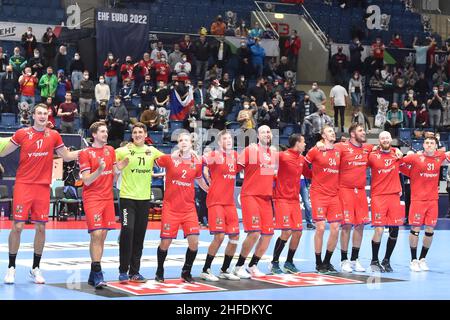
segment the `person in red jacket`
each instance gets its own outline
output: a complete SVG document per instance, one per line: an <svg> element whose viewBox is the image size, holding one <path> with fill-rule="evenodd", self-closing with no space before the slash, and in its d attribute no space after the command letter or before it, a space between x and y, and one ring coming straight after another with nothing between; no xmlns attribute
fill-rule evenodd
<svg viewBox="0 0 450 320"><path fill-rule="evenodd" d="M122 79L122 83L127 77L130 81L131 90L133 91L135 83L135 78L136 68L139 64L138 62L134 63L132 61L131 55L126 57L126 61L125 63L121 65L120 72Z"/></svg>
<svg viewBox="0 0 450 320"><path fill-rule="evenodd" d="M31 68L30 67L26 67L23 73L19 78L19 82L21 95L21 102L27 102L29 105L32 109L35 103L35 91L38 83L37 74L32 74Z"/></svg>
<svg viewBox="0 0 450 320"><path fill-rule="evenodd" d="M171 69L169 65L166 61L166 58L163 56L160 61L159 63L154 64L154 66L156 73L156 80L157 82L162 81L167 84L171 73Z"/></svg>
<svg viewBox="0 0 450 320"><path fill-rule="evenodd" d="M107 59L104 63L105 79L106 84L110 87L110 91L112 96L115 96L117 91L118 76L119 64L119 58L115 59L113 53L109 52L108 55Z"/></svg>
<svg viewBox="0 0 450 320"><path fill-rule="evenodd" d="M377 37L376 40L376 42L372 44L371 49L373 53L373 56L377 64L377 68L379 69L383 69L384 51L385 47L386 46L382 43L381 38Z"/></svg>
<svg viewBox="0 0 450 320"><path fill-rule="evenodd" d="M296 30L293 30L293 32L289 39L286 40L284 45L286 52L286 56L288 57L289 63L292 69L293 70L297 70L297 64L299 52L301 48L301 40L298 36Z"/></svg>
<svg viewBox="0 0 450 320"><path fill-rule="evenodd" d="M401 48L405 48L405 47L401 38L399 34L397 33L396 33L390 43L390 44L392 47Z"/></svg>
<svg viewBox="0 0 450 320"><path fill-rule="evenodd" d="M146 76L144 75L150 74L152 68L154 64L154 59L153 61L150 57L150 54L146 52L145 54L144 52L143 58L139 63L140 69L140 73L143 79Z"/></svg>

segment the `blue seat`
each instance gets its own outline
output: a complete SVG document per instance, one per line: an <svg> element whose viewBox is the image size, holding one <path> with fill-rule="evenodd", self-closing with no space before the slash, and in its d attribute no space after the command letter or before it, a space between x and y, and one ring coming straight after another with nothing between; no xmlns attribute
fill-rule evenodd
<svg viewBox="0 0 450 320"><path fill-rule="evenodd" d="M235 121L231 122L227 124L227 128L231 130L236 130L240 128L241 126L242 125L238 122Z"/></svg>
<svg viewBox="0 0 450 320"><path fill-rule="evenodd" d="M171 154L172 151L174 147L174 145L168 144L155 144L154 147L165 154Z"/></svg>
<svg viewBox="0 0 450 320"><path fill-rule="evenodd" d="M169 122L169 130L172 132L177 129L182 129L183 127L183 121L171 120Z"/></svg>
<svg viewBox="0 0 450 320"><path fill-rule="evenodd" d="M148 134L149 136L152 140L154 144L159 144L163 143L164 133L163 131L149 131Z"/></svg>
<svg viewBox="0 0 450 320"><path fill-rule="evenodd" d="M2 113L1 116L1 125L4 126L12 126L16 125L17 117L14 113Z"/></svg>
<svg viewBox="0 0 450 320"><path fill-rule="evenodd" d="M282 130L282 135L285 136L289 137L290 135L294 133L295 125L293 124L289 124L285 126Z"/></svg>
<svg viewBox="0 0 450 320"><path fill-rule="evenodd" d="M410 144L412 139L412 134L413 130L410 128L400 128L399 131L399 139L404 143Z"/></svg>
<svg viewBox="0 0 450 320"><path fill-rule="evenodd" d="M416 152L418 151L422 151L423 149L423 144L424 140L422 139L418 139L420 140L412 140L411 145L411 149Z"/></svg>
<svg viewBox="0 0 450 320"><path fill-rule="evenodd" d="M130 130L126 130L124 133L124 141L131 141L131 137L132 135Z"/></svg>
<svg viewBox="0 0 450 320"><path fill-rule="evenodd" d="M75 117L74 120L74 130L76 134L81 127L81 122L80 117Z"/></svg>
<svg viewBox="0 0 450 320"><path fill-rule="evenodd" d="M288 146L289 144L289 138L290 137L286 136L283 135L279 137L279 144L281 145Z"/></svg>

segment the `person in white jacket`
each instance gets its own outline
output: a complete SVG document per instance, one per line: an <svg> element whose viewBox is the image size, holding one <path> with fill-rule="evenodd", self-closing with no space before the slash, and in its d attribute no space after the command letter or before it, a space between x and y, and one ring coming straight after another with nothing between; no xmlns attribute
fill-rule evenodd
<svg viewBox="0 0 450 320"><path fill-rule="evenodd" d="M104 76L100 76L99 78L99 82L95 87L95 98L98 105L99 105L101 101L106 101L107 104L110 98L110 89L108 85L105 82Z"/></svg>
<svg viewBox="0 0 450 320"><path fill-rule="evenodd" d="M218 103L218 107L223 108L224 106L224 95L227 90L224 88L220 86L220 84L219 80L215 79L216 80L213 80L212 84L209 90L209 93L211 101L217 101Z"/></svg>
<svg viewBox="0 0 450 320"><path fill-rule="evenodd" d="M191 72L192 67L190 63L187 61L187 57L186 54L183 54L182 56L182 60L183 61L176 63L174 70L177 75L179 81L184 81L189 79L189 76Z"/></svg>

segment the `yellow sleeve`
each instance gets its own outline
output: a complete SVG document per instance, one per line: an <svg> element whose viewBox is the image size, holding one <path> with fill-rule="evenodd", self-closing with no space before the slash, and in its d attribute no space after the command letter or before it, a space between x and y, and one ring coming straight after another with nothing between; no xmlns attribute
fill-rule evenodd
<svg viewBox="0 0 450 320"><path fill-rule="evenodd" d="M12 137L3 137L5 138L0 138L0 151L1 153L9 142L11 138Z"/></svg>

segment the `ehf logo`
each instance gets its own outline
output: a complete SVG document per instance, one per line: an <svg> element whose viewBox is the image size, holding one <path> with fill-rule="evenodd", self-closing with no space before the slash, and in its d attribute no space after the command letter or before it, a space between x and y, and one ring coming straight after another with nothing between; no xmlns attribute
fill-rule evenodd
<svg viewBox="0 0 450 320"><path fill-rule="evenodd" d="M345 217L348 218L349 216L349 212L350 211L346 210L344 212Z"/></svg>
<svg viewBox="0 0 450 320"><path fill-rule="evenodd" d="M317 209L318 213L319 214L323 214L324 210L322 207L320 207Z"/></svg>
<svg viewBox="0 0 450 320"><path fill-rule="evenodd" d="M380 220L381 218L381 213L375 213L375 218L376 220Z"/></svg>

